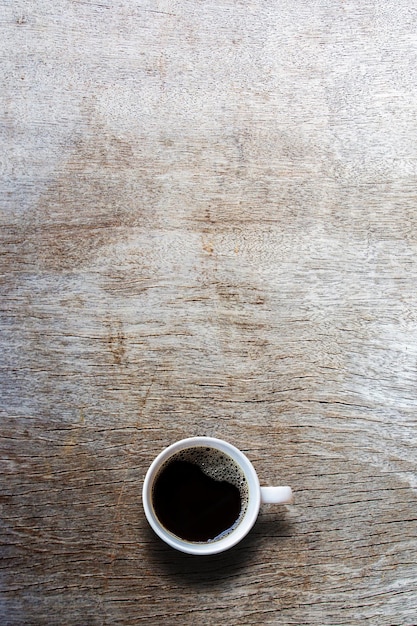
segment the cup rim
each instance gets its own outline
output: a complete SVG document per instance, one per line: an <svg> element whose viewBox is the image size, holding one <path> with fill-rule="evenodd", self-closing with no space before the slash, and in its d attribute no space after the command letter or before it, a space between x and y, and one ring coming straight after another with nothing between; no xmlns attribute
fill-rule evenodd
<svg viewBox="0 0 417 626"><path fill-rule="evenodd" d="M152 462L145 476L142 493L142 502L146 517L150 525L156 534L170 546L185 553L197 555L210 555L222 552L234 546L246 536L253 526L258 516L261 500L261 493L259 480L256 471L247 456L235 446L221 439L205 436L185 438L170 445L160 452ZM153 507L151 495L153 482L162 464L172 456L184 449L194 447L212 447L223 452L232 458L241 468L247 481L249 493L248 506L241 521L234 530L224 537L218 540L205 543L191 542L186 541L167 531L158 520Z"/></svg>

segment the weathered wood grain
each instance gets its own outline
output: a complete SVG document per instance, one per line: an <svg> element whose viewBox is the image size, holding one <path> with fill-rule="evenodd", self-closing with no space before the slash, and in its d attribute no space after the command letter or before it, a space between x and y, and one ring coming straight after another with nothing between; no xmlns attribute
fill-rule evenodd
<svg viewBox="0 0 417 626"><path fill-rule="evenodd" d="M417 69L416 15L412 1L273 2L79 1L24 0L1 6L2 47L1 318L1 532L0 623L5 624L228 624L411 626L417 623L416 407L417 399ZM182 437L202 434L223 437L246 451L265 484L291 483L296 495L294 506L264 507L252 533L230 553L204 560L171 552L149 530L141 507L140 488L149 463L163 447Z"/></svg>

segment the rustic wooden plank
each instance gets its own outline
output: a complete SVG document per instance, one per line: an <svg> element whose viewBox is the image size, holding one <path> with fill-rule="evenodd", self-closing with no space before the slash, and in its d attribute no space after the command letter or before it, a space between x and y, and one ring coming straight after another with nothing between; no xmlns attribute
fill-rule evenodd
<svg viewBox="0 0 417 626"><path fill-rule="evenodd" d="M376 3L351 0L340 3L214 1L199 3L68 0L59 8L49 0L2 6L2 158L0 426L1 504L1 624L139 624L414 625L417 619L416 460L417 340L416 83L416 15L410 1ZM139 494L150 460L165 446L182 437L204 434L225 438L247 452L264 484L291 483L296 503L281 508L265 506L252 533L229 553L202 560L173 552L158 541L146 524Z"/></svg>

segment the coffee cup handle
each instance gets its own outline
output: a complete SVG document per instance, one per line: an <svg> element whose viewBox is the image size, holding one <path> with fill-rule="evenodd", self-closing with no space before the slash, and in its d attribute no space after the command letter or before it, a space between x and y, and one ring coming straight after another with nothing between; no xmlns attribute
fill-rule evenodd
<svg viewBox="0 0 417 626"><path fill-rule="evenodd" d="M261 502L264 504L289 504L293 502L293 496L292 489L287 486L281 486L279 487L261 487Z"/></svg>

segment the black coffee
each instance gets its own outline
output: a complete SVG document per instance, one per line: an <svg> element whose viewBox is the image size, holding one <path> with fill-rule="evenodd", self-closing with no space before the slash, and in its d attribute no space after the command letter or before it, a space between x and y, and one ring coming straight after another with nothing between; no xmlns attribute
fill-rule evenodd
<svg viewBox="0 0 417 626"><path fill-rule="evenodd" d="M167 530L184 540L192 542L205 542L219 539L232 530L246 509L248 490L246 480L242 472L232 459L218 450L200 447L182 451L166 462L162 467L155 481L153 489L153 506L158 519Z"/></svg>

